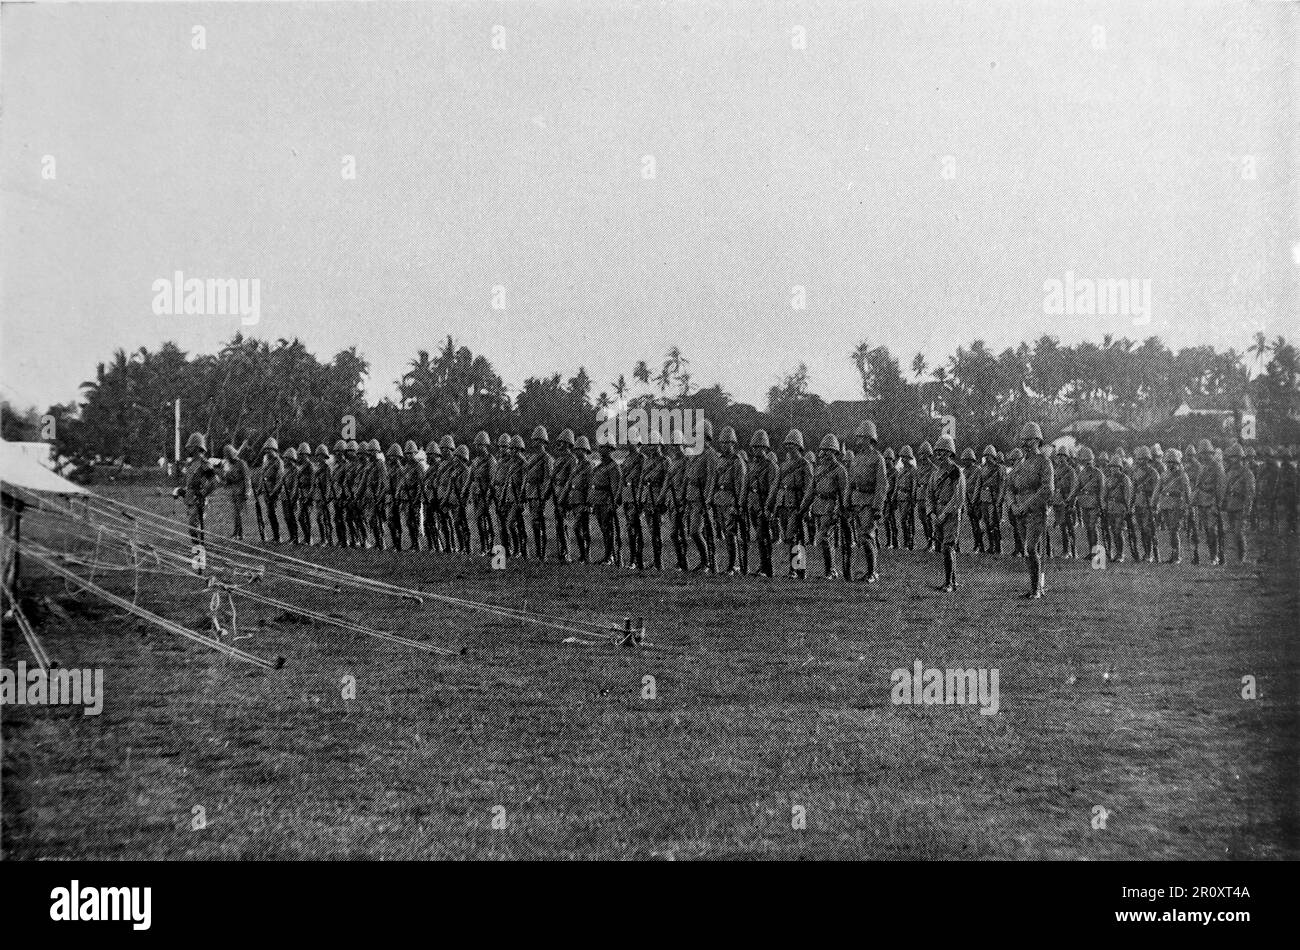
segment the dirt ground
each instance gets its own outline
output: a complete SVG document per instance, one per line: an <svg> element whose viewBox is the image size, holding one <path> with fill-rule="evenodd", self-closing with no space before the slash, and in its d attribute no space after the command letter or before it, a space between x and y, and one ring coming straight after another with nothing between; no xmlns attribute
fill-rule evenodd
<svg viewBox="0 0 1300 950"><path fill-rule="evenodd" d="M808 580L708 577L514 561L494 572L485 558L313 548L279 550L403 586L610 624L644 615L650 647L563 643L572 634L438 603L267 584L263 593L421 641L468 648L463 657L426 654L238 600L239 647L287 663L267 672L182 641L27 565L25 601L49 652L63 667L104 670L103 714L87 717L79 707L3 706L1 841L6 858L543 858L1296 859L1298 848L1297 637L1300 615L1296 538L1286 539L1266 564L1178 566L1050 561L1047 598L1027 603L1022 562L1009 556L962 555L960 591L941 594L939 555L886 552L879 585L824 580L816 557ZM999 712L985 716L973 705L894 705L891 671L924 667L999 670ZM198 631L210 627L201 579L143 577L139 603ZM3 666L33 661L14 623L3 624ZM121 495L171 516L173 502L150 488L119 489ZM24 536L63 546L34 513L24 519ZM131 577L112 573L102 583L130 599ZM219 502L208 521L215 538L229 534ZM1255 677L1257 697L1242 698L1245 676Z"/></svg>

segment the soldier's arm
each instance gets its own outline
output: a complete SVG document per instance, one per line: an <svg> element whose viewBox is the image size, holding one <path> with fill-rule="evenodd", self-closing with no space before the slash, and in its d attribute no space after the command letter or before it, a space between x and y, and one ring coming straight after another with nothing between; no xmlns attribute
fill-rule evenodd
<svg viewBox="0 0 1300 950"><path fill-rule="evenodd" d="M1053 467L1049 464L1043 465L1044 472L1040 482L1040 487L1033 498L1039 502L1045 507L1049 506L1055 483Z"/></svg>

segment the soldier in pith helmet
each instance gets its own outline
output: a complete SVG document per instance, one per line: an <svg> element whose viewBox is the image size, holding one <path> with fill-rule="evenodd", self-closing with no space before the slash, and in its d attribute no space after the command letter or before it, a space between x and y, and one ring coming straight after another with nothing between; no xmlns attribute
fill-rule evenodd
<svg viewBox="0 0 1300 950"><path fill-rule="evenodd" d="M937 442L933 451L936 467L935 476L930 480L928 506L932 514L932 529L935 542L943 555L945 572L944 584L939 589L944 592L954 592L958 584L956 562L962 515L967 499L964 470L957 462L954 440L948 436L942 436ZM974 461L972 451L970 462Z"/></svg>
<svg viewBox="0 0 1300 950"><path fill-rule="evenodd" d="M721 453L716 470L710 502L715 524L728 552L728 575L738 575L743 573L739 543L740 532L739 521L741 506L745 499L745 487L747 479L746 465L737 452L738 441L734 428L727 426L721 431L719 439Z"/></svg>
<svg viewBox="0 0 1300 950"><path fill-rule="evenodd" d="M665 510L670 520L670 539L673 546L677 572L685 572L688 566L686 553L688 514L685 498L686 491L685 482L687 459L684 453L684 437L680 429L673 429L669 436L668 469L665 482L658 497L659 503Z"/></svg>
<svg viewBox="0 0 1300 950"><path fill-rule="evenodd" d="M1157 510L1169 534L1170 554L1164 563L1171 564L1181 563L1180 535L1191 500L1191 490L1190 479L1182 467L1182 453L1176 449L1167 449L1164 458L1166 472L1161 478L1158 489Z"/></svg>
<svg viewBox="0 0 1300 950"><path fill-rule="evenodd" d="M1240 444L1233 442L1224 452L1227 468L1223 480L1222 501L1227 533L1234 539L1239 563L1244 563L1246 555L1245 527L1252 511L1256 486L1255 476Z"/></svg>
<svg viewBox="0 0 1300 950"><path fill-rule="evenodd" d="M1011 496L1011 514L1022 521L1024 533L1024 548L1030 576L1030 589L1024 596L1035 599L1042 597L1045 590L1045 579L1041 561L1047 513L1054 489L1054 471L1050 462L1041 454L1042 432L1037 423L1026 422L1021 431L1023 458L1008 476Z"/></svg>
<svg viewBox="0 0 1300 950"><path fill-rule="evenodd" d="M509 520L510 506L508 499L509 488L508 484L512 469L511 457L512 453L510 434L502 433L497 440L497 463L493 477L492 505L496 515L497 533L507 557L513 556L514 541Z"/></svg>
<svg viewBox="0 0 1300 950"><path fill-rule="evenodd" d="M749 571L750 576L761 576L772 577L774 573L772 553L773 545L773 524L768 512L768 500L779 476L779 465L769 453L770 443L766 430L758 429L753 434L750 441L753 459L747 467L744 505L747 516L743 523L746 529L741 539L742 553L742 569L746 569L749 543L751 534L757 544L759 556L759 568L755 571Z"/></svg>
<svg viewBox="0 0 1300 950"><path fill-rule="evenodd" d="M345 440L340 439L335 442L333 449L333 464L330 471L330 493L331 515L333 523L333 539L336 546L347 547L351 544L348 532L347 507L349 500L346 482L350 470L347 455L348 446Z"/></svg>
<svg viewBox="0 0 1300 950"><path fill-rule="evenodd" d="M979 505L980 469L973 449L968 447L962 450L958 464L962 471L965 487L965 497L964 514L970 521L975 551L981 553L985 551L984 544L983 526ZM961 553L960 535L954 553Z"/></svg>
<svg viewBox="0 0 1300 950"><path fill-rule="evenodd" d="M934 542L932 530L932 513L928 508L929 488L930 482L935 472L933 445L927 440L922 442L917 451L916 487L917 491L917 513L920 519L927 550L939 550Z"/></svg>
<svg viewBox="0 0 1300 950"><path fill-rule="evenodd" d="M1153 563L1159 560L1155 515L1157 507L1160 472L1153 462L1151 449L1146 446L1139 446L1134 453L1135 463L1133 473L1133 510L1142 547L1141 553L1135 552L1135 558L1140 557L1143 561Z"/></svg>
<svg viewBox="0 0 1300 950"><path fill-rule="evenodd" d="M1102 541L1101 518L1106 506L1105 491L1105 478L1101 469L1095 464L1092 449L1085 447L1079 450L1078 457L1080 464L1078 480L1072 500L1077 507L1082 521L1089 551L1093 553Z"/></svg>
<svg viewBox="0 0 1300 950"><path fill-rule="evenodd" d="M272 436L266 440L262 449L262 462L260 470L261 489L267 518L272 536L271 543L277 546L280 542L279 509L281 505L281 496L285 472L284 464L280 456L277 440Z"/></svg>
<svg viewBox="0 0 1300 950"><path fill-rule="evenodd" d="M478 554L482 556L490 555L495 542L492 517L493 501L493 490L497 461L492 452L492 442L487 432L479 430L473 440L473 458L470 469L468 499L474 510L476 528L478 540Z"/></svg>
<svg viewBox="0 0 1300 950"><path fill-rule="evenodd" d="M842 512L848 505L848 473L839 461L840 449L838 438L833 434L826 434L819 445L818 463L807 488L802 504L802 509L812 515L814 526L814 542L822 552L825 578L834 579L840 575L834 565L834 550L837 540L836 535Z"/></svg>
<svg viewBox="0 0 1300 950"><path fill-rule="evenodd" d="M185 448L186 461L181 473L182 484L173 490L173 497L183 499L186 505L190 539L194 544L204 544L206 498L220 486L222 480L208 458L205 435L195 432L188 437Z"/></svg>
<svg viewBox="0 0 1300 950"><path fill-rule="evenodd" d="M1001 519L1000 502L1002 494L1004 473L994 446L988 444L982 452L977 501L986 535L986 552L1000 555L1002 552Z"/></svg>
<svg viewBox="0 0 1300 950"><path fill-rule="evenodd" d="M302 545L311 545L311 507L314 490L315 470L312 459L313 451L309 443L305 441L298 446L297 453L298 474L296 488L295 515L297 520L299 540Z"/></svg>
<svg viewBox="0 0 1300 950"><path fill-rule="evenodd" d="M332 462L327 444L319 443L313 454L313 473L311 507L312 517L322 546L333 544L333 523L330 507L333 497Z"/></svg>
<svg viewBox="0 0 1300 950"><path fill-rule="evenodd" d="M299 470L297 448L290 446L284 450L282 457L284 472L280 494L281 512L289 538L290 544L295 545L299 544L297 517L296 518Z"/></svg>
<svg viewBox="0 0 1300 950"><path fill-rule="evenodd" d="M251 469L240 457L234 446L228 444L223 449L223 459L220 471L220 476L231 502L234 528L231 538L243 540L243 516L246 509L248 497L252 494Z"/></svg>
<svg viewBox="0 0 1300 950"><path fill-rule="evenodd" d="M621 566L621 551L617 541L616 525L618 500L622 493L622 476L620 467L613 457L614 444L612 435L602 428L597 436L600 461L590 475L588 502L596 516L598 526L602 535L603 553L602 565Z"/></svg>
<svg viewBox="0 0 1300 950"><path fill-rule="evenodd" d="M719 456L713 445L712 424L706 419L701 424L704 447L698 454L686 458L684 477L687 514L687 530L696 547L699 560L694 570L699 573L716 573L714 551L713 520L709 510L709 502L713 494Z"/></svg>
<svg viewBox="0 0 1300 950"><path fill-rule="evenodd" d="M576 439L572 430L566 428L557 436L556 447L550 483L546 491L551 500L557 544L556 560L560 563L568 563L570 559L568 539L569 535L568 524L569 517L567 513L568 500L564 488L571 476L576 465L581 461L575 452Z"/></svg>
<svg viewBox="0 0 1300 950"><path fill-rule="evenodd" d="M591 447L587 436L581 436L576 439L571 454L571 463L563 470L567 472L564 483L559 487L559 495L563 498L566 517L573 520L575 546L577 550L577 561L584 564L589 563L591 538L589 521L590 509L589 499L592 467L589 461ZM562 470L557 464L557 472Z"/></svg>
<svg viewBox="0 0 1300 950"><path fill-rule="evenodd" d="M777 478L771 489L767 503L768 516L775 518L785 542L789 559L788 576L795 577L798 572L795 566L797 548L801 549L806 540L803 530L803 501L812 483L813 469L804 456L804 445L801 430L791 429L782 443L787 455L779 467Z"/></svg>
<svg viewBox="0 0 1300 950"><path fill-rule="evenodd" d="M619 506L622 510L628 545L628 567L639 571L644 570L644 540L642 531L640 498L646 457L642 451L643 437L639 427L633 426L627 433L627 446L622 466L622 486Z"/></svg>
<svg viewBox="0 0 1300 950"><path fill-rule="evenodd" d="M897 509L896 484L898 473L897 457L892 447L886 447L881 454L884 461L887 478L887 488L883 515L884 533L884 548L894 550L898 549L898 526L896 514Z"/></svg>
<svg viewBox="0 0 1300 950"><path fill-rule="evenodd" d="M552 484L554 458L549 451L549 434L544 426L539 425L534 428L530 437L531 448L523 458L523 496L530 523L537 561L545 561L548 543L545 525L545 506Z"/></svg>
<svg viewBox="0 0 1300 950"><path fill-rule="evenodd" d="M860 578L855 578L853 572L851 537L845 537L842 554L842 565L846 580L863 580L869 583L877 582L879 554L877 526L883 514L889 487L889 476L886 461L877 448L878 435L875 423L869 419L859 424L854 433L857 450L847 471L848 493L847 509L856 539L864 554L866 570Z"/></svg>
<svg viewBox="0 0 1300 950"><path fill-rule="evenodd" d="M917 507L920 501L917 467L914 452L910 445L905 445L900 449L899 456L900 467L895 483L896 506L900 517L901 529L901 545L911 551L915 550L915 530Z"/></svg>
<svg viewBox="0 0 1300 950"><path fill-rule="evenodd" d="M1022 465L1025 455L1021 448L1014 448L1007 455L1003 481L1003 495L1000 503L1007 511L1007 519L1012 528L1013 542L1013 557L1026 557L1027 553L1024 546L1024 519L1016 512L1012 478L1018 467Z"/></svg>
<svg viewBox="0 0 1300 950"><path fill-rule="evenodd" d="M661 501L670 472L671 461L665 450L662 436L658 428L652 427L649 436L650 449L643 465L639 498L640 510L648 528L652 552L652 566L655 571L662 571L662 519L667 507Z"/></svg>
<svg viewBox="0 0 1300 950"><path fill-rule="evenodd" d="M1053 461L1054 487L1051 509L1059 533L1061 554L1065 559L1072 559L1076 556L1074 527L1075 517L1075 497L1078 486L1077 475L1071 461L1070 450L1066 445L1057 446ZM1052 557L1051 533L1049 528L1044 537L1045 557Z"/></svg>
<svg viewBox="0 0 1300 950"><path fill-rule="evenodd" d="M1219 565L1223 563L1218 526L1219 513L1222 503L1224 476L1224 467L1216 456L1214 447L1208 438L1202 438L1197 445L1199 469L1193 484L1193 503L1196 509L1196 519L1201 533L1205 538L1211 565ZM1193 550L1193 563L1199 563L1199 551Z"/></svg>
<svg viewBox="0 0 1300 950"><path fill-rule="evenodd" d="M1124 559L1124 546L1125 528L1128 522L1132 520L1133 500L1133 487L1131 478L1124 469L1123 457L1117 454L1110 458L1106 474L1106 500L1108 520L1111 526L1109 556L1115 563L1122 563ZM1138 556L1134 550L1134 558Z"/></svg>

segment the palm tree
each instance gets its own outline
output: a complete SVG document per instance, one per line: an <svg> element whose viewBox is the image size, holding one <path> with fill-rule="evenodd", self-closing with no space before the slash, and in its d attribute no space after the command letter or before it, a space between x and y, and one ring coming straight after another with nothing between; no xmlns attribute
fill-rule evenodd
<svg viewBox="0 0 1300 950"><path fill-rule="evenodd" d="M1265 358L1272 349L1268 343L1265 335L1263 331L1257 331L1254 336L1254 344L1248 348L1247 352L1253 354L1256 362L1262 370Z"/></svg>
<svg viewBox="0 0 1300 950"><path fill-rule="evenodd" d="M659 373L654 376L654 382L658 388L661 394L666 393L672 383L673 377L672 373L666 364L664 369Z"/></svg>
<svg viewBox="0 0 1300 950"><path fill-rule="evenodd" d="M615 382L612 383L611 386L618 401L622 402L629 388L624 376L620 374Z"/></svg>
<svg viewBox="0 0 1300 950"><path fill-rule="evenodd" d="M928 363L923 353L918 351L913 358L911 365L911 369L916 379L920 379L924 375L928 368Z"/></svg>
<svg viewBox="0 0 1300 950"><path fill-rule="evenodd" d="M867 363L872 351L868 342L864 340L859 342L849 356L854 363L861 378L864 397L870 398L871 392L869 375Z"/></svg>
<svg viewBox="0 0 1300 950"><path fill-rule="evenodd" d="M651 373L645 360L639 360L635 365L632 374L635 380L643 385L649 385L651 377Z"/></svg>
<svg viewBox="0 0 1300 950"><path fill-rule="evenodd" d="M692 380L690 372L686 371L679 374L678 379L680 395L683 397L688 396L691 390Z"/></svg>

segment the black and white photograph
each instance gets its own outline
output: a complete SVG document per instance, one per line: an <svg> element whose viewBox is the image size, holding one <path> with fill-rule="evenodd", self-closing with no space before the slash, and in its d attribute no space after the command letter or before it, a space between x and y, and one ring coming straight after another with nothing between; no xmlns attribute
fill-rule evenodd
<svg viewBox="0 0 1300 950"><path fill-rule="evenodd" d="M1300 190L1300 4L1216 0L741 2L5 2L0 5L0 396L3 412L3 622L0 640L0 863L63 881L23 914L55 925L115 920L118 933L151 928L149 888L128 888L102 862L127 862L157 888L185 867L276 862L275 877L369 862L972 862L1128 864L1127 877L1085 896L1094 924L1149 933L1182 923L1230 941L1250 934L1253 895L1233 865L1300 858Z"/></svg>

